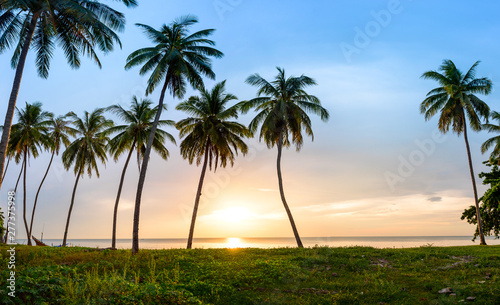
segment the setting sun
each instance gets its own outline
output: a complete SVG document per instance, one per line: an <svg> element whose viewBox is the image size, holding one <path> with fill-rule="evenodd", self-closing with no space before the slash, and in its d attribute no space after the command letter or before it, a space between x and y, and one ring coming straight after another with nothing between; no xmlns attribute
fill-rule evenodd
<svg viewBox="0 0 500 305"><path fill-rule="evenodd" d="M235 248L241 248L243 244L241 239L239 238L227 238L226 244L226 248L234 249Z"/></svg>

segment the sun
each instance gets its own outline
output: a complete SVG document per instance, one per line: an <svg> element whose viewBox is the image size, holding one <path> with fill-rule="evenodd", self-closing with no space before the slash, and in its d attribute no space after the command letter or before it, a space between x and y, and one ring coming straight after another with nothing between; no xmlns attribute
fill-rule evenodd
<svg viewBox="0 0 500 305"><path fill-rule="evenodd" d="M241 239L239 238L227 238L226 244L226 248L233 249L237 248L241 248L243 245L243 243Z"/></svg>

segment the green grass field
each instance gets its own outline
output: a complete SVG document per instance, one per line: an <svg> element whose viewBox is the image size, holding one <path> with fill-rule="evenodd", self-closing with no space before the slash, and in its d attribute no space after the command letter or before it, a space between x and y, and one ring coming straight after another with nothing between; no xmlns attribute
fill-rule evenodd
<svg viewBox="0 0 500 305"><path fill-rule="evenodd" d="M319 247L304 249L289 248L269 249L205 249L183 250L142 250L137 256L131 256L130 250L104 251L93 251L96 249L16 246L16 298L8 296L9 261L8 246L2 245L1 250L0 304L7 304L455 304L471 302L475 304L500 304L500 246L440 247L427 247L404 249L377 249L366 247L336 248ZM450 288L450 293L438 293L443 288Z"/></svg>

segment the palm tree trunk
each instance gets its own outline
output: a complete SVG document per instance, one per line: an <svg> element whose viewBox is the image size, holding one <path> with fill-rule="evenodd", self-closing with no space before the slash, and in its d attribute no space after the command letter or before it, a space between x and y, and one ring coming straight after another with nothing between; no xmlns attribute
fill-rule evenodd
<svg viewBox="0 0 500 305"><path fill-rule="evenodd" d="M472 183L475 201L476 213L478 228L480 239L480 244L482 245L486 245L485 236L484 238L482 220L479 207L479 203L473 168L471 157L470 149L468 141L467 131L467 127L465 118L465 114L463 117L464 135L469 165Z"/></svg>
<svg viewBox="0 0 500 305"><path fill-rule="evenodd" d="M68 229L71 215L74 203L74 200L76 191L80 176L82 175L83 167L82 167L78 173L77 176L73 190L72 195L71 202L68 214L63 241L62 246L65 247L66 245Z"/></svg>
<svg viewBox="0 0 500 305"><path fill-rule="evenodd" d="M136 142L136 140L134 140L124 166L121 177L117 195L114 208L113 220L112 237L112 248L116 250L116 231L117 215L118 207L122 189L123 184L126 171L132 154L133 153Z"/></svg>
<svg viewBox="0 0 500 305"><path fill-rule="evenodd" d="M158 108L152 127L148 140L146 148L144 155L139 178L137 191L134 211L133 230L132 250L132 254L137 254L139 250L139 226L140 208L142 195L146 174L149 158L151 151L152 145L159 121L163 107L163 103L168 83L166 80L162 89L159 101Z"/></svg>
<svg viewBox="0 0 500 305"><path fill-rule="evenodd" d="M291 212L286 201L283 186L281 171L281 161L282 149L283 143L282 134L280 134L278 145L277 167L277 171L279 184L279 188L282 201L287 214L291 224L292 228L297 244L299 248L303 248L303 244L302 243Z"/></svg>
<svg viewBox="0 0 500 305"><path fill-rule="evenodd" d="M0 173L3 173L8 142L9 142L11 127L13 119L16 103L26 59L27 55L36 26L39 14L34 14L30 23L27 34L26 39L23 45L16 70L15 76L7 110L5 118L2 136L0 142ZM2 184L3 181L0 181L0 189Z"/></svg>
<svg viewBox="0 0 500 305"><path fill-rule="evenodd" d="M23 171L25 164L23 160L21 168L16 184L14 189L14 193L17 193L17 190L20 179L23 172Z"/></svg>
<svg viewBox="0 0 500 305"><path fill-rule="evenodd" d="M11 159L9 158L7 162L7 164L4 171L1 179L0 184L4 182L3 181L4 179L9 166L10 162Z"/></svg>
<svg viewBox="0 0 500 305"><path fill-rule="evenodd" d="M26 176L27 168L26 164L27 160L27 147L25 147L24 152L24 161L25 167L24 165L23 182L23 218L27 235L27 244L31 246L32 245L31 240L30 232L28 228L28 225L26 217Z"/></svg>
<svg viewBox="0 0 500 305"><path fill-rule="evenodd" d="M55 154L55 149L52 153L52 155L49 164L44 176L40 184L36 194L33 208L32 213L29 231L29 236L32 236L32 228L34 220L35 211L39 194L43 184L47 176L49 171Z"/></svg>
<svg viewBox="0 0 500 305"><path fill-rule="evenodd" d="M208 161L209 149L210 142L208 141L205 151L204 163L203 166L199 182L197 193L196 195L194 208L191 222L188 240L187 245L187 249L191 249L192 248L192 244L194 232L195 223L200 199L202 193L201 193L207 166Z"/></svg>

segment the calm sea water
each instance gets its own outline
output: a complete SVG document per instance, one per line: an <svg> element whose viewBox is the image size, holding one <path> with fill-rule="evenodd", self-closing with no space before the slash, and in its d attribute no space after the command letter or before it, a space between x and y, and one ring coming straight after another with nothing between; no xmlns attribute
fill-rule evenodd
<svg viewBox="0 0 500 305"><path fill-rule="evenodd" d="M302 241L305 247L323 246L336 247L365 246L380 248L405 248L427 246L458 246L479 245L479 240L472 242L470 236L446 236L442 237L438 236L401 236L397 237L303 237ZM295 247L296 243L294 238L195 238L193 242L193 248L266 248L289 247ZM186 248L187 239L140 239L140 248L147 249L159 249ZM68 243L73 246L92 247L106 248L111 246L111 239L69 239ZM130 249L132 245L132 239L117 239L117 248L126 249ZM44 239L45 244L57 246L61 244L63 240L55 239ZM492 237L486 237L488 245L500 245L500 240ZM18 239L18 243L26 244L26 240Z"/></svg>

